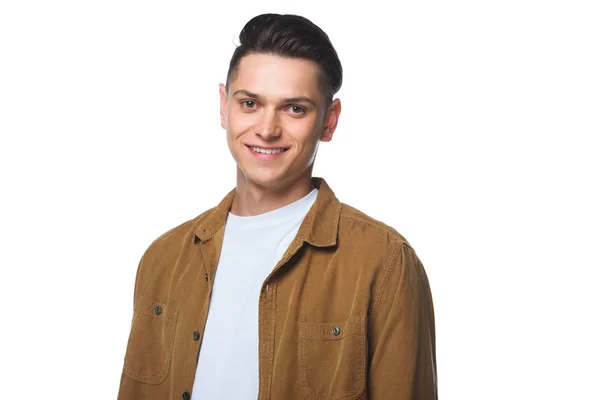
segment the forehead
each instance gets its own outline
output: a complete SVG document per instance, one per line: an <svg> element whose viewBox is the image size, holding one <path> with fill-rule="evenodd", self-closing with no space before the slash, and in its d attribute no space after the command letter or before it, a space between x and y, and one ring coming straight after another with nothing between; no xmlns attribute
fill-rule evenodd
<svg viewBox="0 0 600 400"><path fill-rule="evenodd" d="M316 99L321 99L319 88L319 69L313 61L293 58L288 58L267 54L250 54L242 58L230 83L232 90L241 89L267 96L286 97L306 96Z"/></svg>

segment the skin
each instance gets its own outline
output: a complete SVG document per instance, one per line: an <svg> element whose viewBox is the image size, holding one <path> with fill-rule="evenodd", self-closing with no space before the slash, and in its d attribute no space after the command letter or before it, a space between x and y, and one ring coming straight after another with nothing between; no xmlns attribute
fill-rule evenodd
<svg viewBox="0 0 600 400"><path fill-rule="evenodd" d="M221 127L226 130L229 149L237 165L237 175L236 194L230 210L234 215L247 216L258 215L290 204L307 195L313 188L311 181L313 167L320 142L329 142L333 137L341 110L341 104L339 99L328 102L319 89L318 68L312 61L287 58L265 54L251 54L241 58L237 71L232 77L228 88L223 84L219 86ZM253 154L248 145L270 148L287 148L285 152L273 160L263 160Z"/></svg>

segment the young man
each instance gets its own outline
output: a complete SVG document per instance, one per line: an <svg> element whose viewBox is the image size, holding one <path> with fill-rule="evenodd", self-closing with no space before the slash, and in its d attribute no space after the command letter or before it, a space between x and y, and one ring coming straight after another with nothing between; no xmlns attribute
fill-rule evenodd
<svg viewBox="0 0 600 400"><path fill-rule="evenodd" d="M140 261L136 278L134 316L125 358L119 394L121 400L172 399L381 399L430 400L437 398L434 316L430 289L423 266L406 240L392 228L339 201L324 179L311 177L319 141L331 141L341 110L340 99L332 99L342 83L342 66L327 34L302 16L267 14L251 19L240 34L240 46L234 51L225 85L220 85L220 113L229 148L237 164L237 185L216 207L162 235L151 244Z"/></svg>

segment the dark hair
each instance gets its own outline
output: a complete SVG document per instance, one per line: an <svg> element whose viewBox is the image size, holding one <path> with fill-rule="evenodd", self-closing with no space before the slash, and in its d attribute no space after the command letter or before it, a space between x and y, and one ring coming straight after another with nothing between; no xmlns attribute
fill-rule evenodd
<svg viewBox="0 0 600 400"><path fill-rule="evenodd" d="M288 58L295 58L313 61L318 66L320 73L320 83L323 87L323 92L327 100L331 101L332 97L340 89L342 82L342 67L336 51L333 46L328 36L323 30L306 18L297 15L281 14L261 14L248 21L239 35L240 44L235 50L231 59L227 76L227 88L241 60L245 56L251 54L270 54Z"/></svg>

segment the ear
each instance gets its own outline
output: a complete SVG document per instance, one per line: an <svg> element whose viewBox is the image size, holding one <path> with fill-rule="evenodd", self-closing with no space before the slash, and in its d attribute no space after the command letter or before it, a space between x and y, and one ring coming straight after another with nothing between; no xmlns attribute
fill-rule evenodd
<svg viewBox="0 0 600 400"><path fill-rule="evenodd" d="M340 99L336 99L332 101L332 102L327 111L325 118L325 126L320 138L321 141L326 142L331 141L334 131L335 132L341 111L341 103Z"/></svg>
<svg viewBox="0 0 600 400"><path fill-rule="evenodd" d="M226 118L227 114L227 90L224 84L220 84L219 86L220 102L220 113L221 125L223 129L227 128Z"/></svg>

